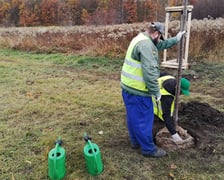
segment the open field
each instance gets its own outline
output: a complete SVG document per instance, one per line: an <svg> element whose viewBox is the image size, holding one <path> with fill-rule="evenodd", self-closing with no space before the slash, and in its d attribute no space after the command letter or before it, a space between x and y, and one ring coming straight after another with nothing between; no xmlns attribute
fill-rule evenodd
<svg viewBox="0 0 224 180"><path fill-rule="evenodd" d="M0 179L8 180L21 179L27 180L48 179L47 168L47 154L54 147L54 143L58 136L62 136L63 144L67 154L66 163L67 172L65 179L69 180L82 179L125 179L142 180L161 179L204 180L215 179L219 180L224 179L223 167L224 163L224 150L223 139L224 121L223 92L224 66L223 59L216 61L210 59L192 62L191 69L186 70L182 73L191 80L191 97L181 97L182 105L180 111L180 124L190 132L197 140L194 148L182 151L169 152L167 157L161 159L145 158L137 151L130 148L127 131L125 125L125 111L121 97L121 92L119 84L120 71L123 60L98 57L78 56L62 54L38 54L2 49L0 53L0 123L0 140L1 144L0 151ZM104 168L103 173L95 178L86 172L83 152L84 142L82 136L86 131L100 147ZM155 120L155 132L164 125ZM175 74L175 70L168 70ZM102 136L97 133L103 131Z"/></svg>

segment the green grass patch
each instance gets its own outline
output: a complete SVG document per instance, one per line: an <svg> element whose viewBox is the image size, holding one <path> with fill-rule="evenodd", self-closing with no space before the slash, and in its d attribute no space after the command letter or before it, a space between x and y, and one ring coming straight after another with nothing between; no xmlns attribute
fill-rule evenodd
<svg viewBox="0 0 224 180"><path fill-rule="evenodd" d="M222 179L221 167L216 164L212 166L200 164L200 158L204 158L194 150L190 150L182 154L178 152L171 152L165 159L151 159L142 157L139 151L132 150L129 143L125 120L125 111L121 96L121 91L119 82L120 72L123 60L117 59L108 59L104 57L90 57L61 54L37 54L4 49L0 51L0 110L0 141L1 145L0 150L0 179L48 179L47 168L48 170L47 157L48 153L54 146L55 141L60 135L63 141L63 146L67 152L66 165L67 171L65 179L207 179ZM85 168L85 164L83 152L84 143L83 136L84 132L87 132L99 146L101 151L104 167L104 171L101 175L94 177L88 174ZM193 90L196 93L196 83L192 82ZM99 131L103 131L103 135L98 134ZM200 87L202 89L204 85L202 83ZM172 168L174 163L176 168ZM204 173L204 167L207 169ZM182 157L181 161L178 159Z"/></svg>
<svg viewBox="0 0 224 180"><path fill-rule="evenodd" d="M109 59L105 57L97 57L81 56L77 56L69 54L38 54L30 52L24 52L16 50L12 51L12 50L5 49L0 51L0 56L4 57L5 60L11 60L11 61L16 59L16 61L23 60L31 60L37 63L37 62L42 63L49 63L57 65L61 65L65 67L75 67L75 69L87 69L91 70L91 69L108 72L109 71L115 71L120 70L122 65L123 61L119 59Z"/></svg>

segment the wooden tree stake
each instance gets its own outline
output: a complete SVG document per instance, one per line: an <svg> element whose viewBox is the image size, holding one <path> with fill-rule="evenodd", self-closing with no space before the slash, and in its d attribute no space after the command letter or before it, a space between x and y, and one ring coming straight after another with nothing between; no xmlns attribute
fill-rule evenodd
<svg viewBox="0 0 224 180"><path fill-rule="evenodd" d="M174 117L173 115L174 120L174 124L176 128L178 124L178 114L179 98L181 86L182 68L182 67L184 52L185 47L184 49L185 42L184 44L185 38L183 38L185 37L181 38L178 48L178 57L177 59L179 63L178 66L177 80L175 96L175 101L174 108L175 106L174 113ZM187 8L188 0L183 0L183 11L181 17L180 27L180 31L184 31L186 26L187 16Z"/></svg>

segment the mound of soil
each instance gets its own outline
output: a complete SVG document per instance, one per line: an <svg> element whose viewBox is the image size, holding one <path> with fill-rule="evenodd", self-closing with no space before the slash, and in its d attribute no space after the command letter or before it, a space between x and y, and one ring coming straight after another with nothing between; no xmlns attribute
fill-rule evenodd
<svg viewBox="0 0 224 180"><path fill-rule="evenodd" d="M223 129L224 125L223 123L224 121L224 113L221 112L209 106L211 105L194 101L186 104L182 103L180 107L180 115L184 116L188 119L194 122L194 124L200 127L203 125L210 124L217 127L222 127Z"/></svg>
<svg viewBox="0 0 224 180"><path fill-rule="evenodd" d="M195 145L192 147L205 152L210 153L216 151L222 151L223 147L223 143L224 137L223 138L224 124L224 113L217 110L211 107L209 104L194 101L187 103L183 103L180 105L179 112L179 118L178 125L187 130L188 133L193 137L195 141ZM164 127L164 123L157 119L155 119L153 132L155 137L156 133Z"/></svg>

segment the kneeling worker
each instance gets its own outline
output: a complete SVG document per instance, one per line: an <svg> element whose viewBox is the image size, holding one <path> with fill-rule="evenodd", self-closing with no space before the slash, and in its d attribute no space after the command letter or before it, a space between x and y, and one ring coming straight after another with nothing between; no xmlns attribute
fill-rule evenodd
<svg viewBox="0 0 224 180"><path fill-rule="evenodd" d="M161 120L165 122L165 125L172 137L172 140L176 143L181 143L184 141L183 140L178 133L175 128L173 120L174 104L175 94L177 81L175 77L168 75L163 75L165 76L161 76L158 80L160 89L161 98L160 100L156 102L155 98L153 98L154 110L154 114ZM190 92L189 93L190 83L186 78L181 78L181 94L183 94L187 96L189 96ZM183 131L182 127L180 129Z"/></svg>

